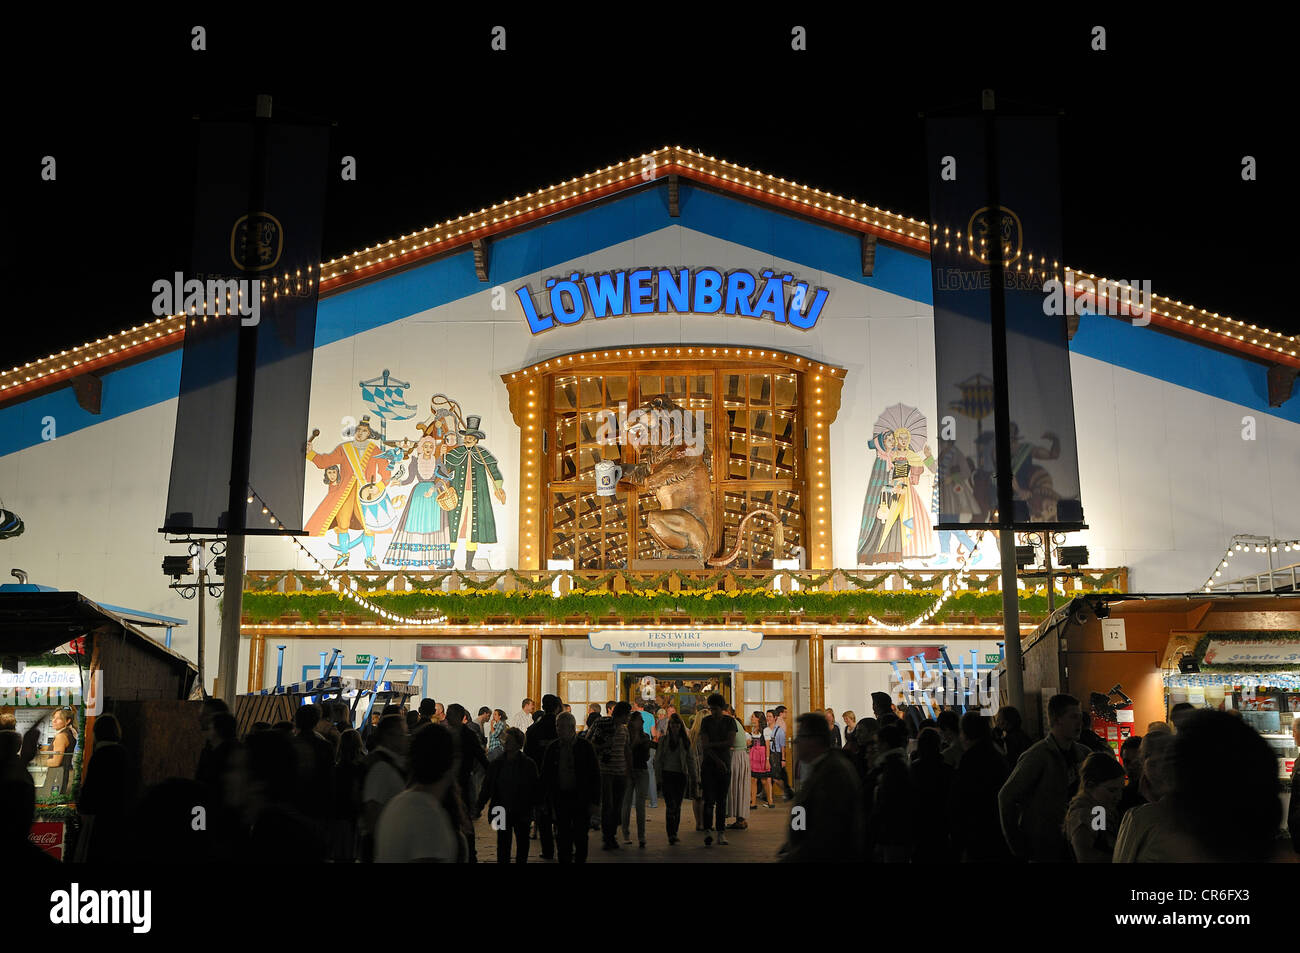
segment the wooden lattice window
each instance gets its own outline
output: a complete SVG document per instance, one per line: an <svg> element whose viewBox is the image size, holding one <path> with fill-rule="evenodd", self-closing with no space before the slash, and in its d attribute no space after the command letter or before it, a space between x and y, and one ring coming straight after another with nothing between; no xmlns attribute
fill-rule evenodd
<svg viewBox="0 0 1300 953"><path fill-rule="evenodd" d="M504 377L511 393L511 407L521 428L521 474L520 567L532 569L548 560L572 560L577 570L633 569L635 561L669 558L646 529L646 516L659 506L653 494L620 492L611 498L596 495L595 466L602 460L632 464L637 458L634 447L609 441L612 422L656 396L668 396L684 410L702 415L702 436L712 470L720 553L735 546L739 521L755 507L777 511L783 525L783 551L777 552L771 522L755 519L746 528L733 569L768 570L776 559L791 559L802 546L812 568L830 566L829 427L837 411L844 371L783 353L730 348L674 347L615 351L567 355Z"/></svg>

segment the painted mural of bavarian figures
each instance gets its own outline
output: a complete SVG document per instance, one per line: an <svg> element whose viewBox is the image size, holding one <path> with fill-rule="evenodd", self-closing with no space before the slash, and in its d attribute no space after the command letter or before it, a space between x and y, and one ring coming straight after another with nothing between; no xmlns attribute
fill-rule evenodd
<svg viewBox="0 0 1300 953"><path fill-rule="evenodd" d="M357 425L351 440L341 443L331 452L324 454L314 452L310 438L304 446L306 459L325 472L326 496L307 521L305 529L310 536L323 536L332 531L337 534L337 542L330 547L340 553L333 568L338 569L348 565L351 550L358 542L364 546L366 567L375 570L381 568L374 556L375 533L379 528L368 525L365 511L382 493L382 485L389 479L388 460L382 455L384 448L374 437L369 416L364 416ZM351 535L354 529L362 534L354 540ZM337 467L337 475L330 472Z"/></svg>
<svg viewBox="0 0 1300 953"><path fill-rule="evenodd" d="M979 504L975 496L971 477L972 463L960 450L954 440L945 440L941 436L933 498L935 510L940 522L959 520L970 522L982 521L982 514L978 509ZM951 559L968 567L976 566L982 559L977 543L965 530L951 531L940 530L939 534L940 548L939 555L931 566L946 566Z"/></svg>
<svg viewBox="0 0 1300 953"><path fill-rule="evenodd" d="M1061 444L1059 436L1051 432L1045 432L1040 439L1050 442L1047 448L1021 440L1018 425L1011 423L1011 446L1013 489L1016 499L1025 500L1028 504L1031 520L1038 522L1048 522L1057 520L1057 504L1060 498L1054 489L1051 474L1044 468L1033 462L1039 460L1047 461L1059 459Z"/></svg>
<svg viewBox="0 0 1300 953"><path fill-rule="evenodd" d="M890 483L888 459L893 450L893 431L886 431L873 437L868 441L867 448L876 453L863 506L858 546L857 561L862 564L878 561L874 557L882 544L881 529L878 513L882 505L886 490Z"/></svg>
<svg viewBox="0 0 1300 953"><path fill-rule="evenodd" d="M449 514L456 540L465 539L465 569L472 569L475 553L480 545L497 543L496 527L489 490L501 504L507 502L497 458L479 444L487 435L479 429L481 416L468 415L460 434L460 442L445 453L444 462L454 474L452 485L458 496L457 505Z"/></svg>
<svg viewBox="0 0 1300 953"><path fill-rule="evenodd" d="M386 565L416 568L449 568L453 565L452 518L448 509L454 506L457 492L450 487L455 474L445 463L448 418L444 413L422 428L423 435L417 442L403 441L402 448L415 451L406 464L407 473L404 479L399 477L391 486L403 489L403 494L394 498L394 505L400 507L404 499L408 501L395 528L392 540L383 560Z"/></svg>
<svg viewBox="0 0 1300 953"><path fill-rule="evenodd" d="M1014 499L1026 501L1033 521L1054 521L1057 517L1057 504L1060 498L1054 489L1050 472L1033 462L1039 460L1047 461L1059 459L1061 445L1059 436L1050 432L1044 433L1041 439L1048 441L1049 446L1045 447L1021 439L1018 424L1011 422L1010 435ZM972 486L980 507L990 520L998 507L996 483L996 441L993 432L984 432L977 440L977 462L972 478Z"/></svg>
<svg viewBox="0 0 1300 953"><path fill-rule="evenodd" d="M926 442L926 418L915 408L900 403L890 407L877 419L869 445L877 454L866 498L859 543L858 563L896 563L915 558L927 559L935 554L936 548L929 507L923 504L916 487L927 470L933 471L937 465Z"/></svg>

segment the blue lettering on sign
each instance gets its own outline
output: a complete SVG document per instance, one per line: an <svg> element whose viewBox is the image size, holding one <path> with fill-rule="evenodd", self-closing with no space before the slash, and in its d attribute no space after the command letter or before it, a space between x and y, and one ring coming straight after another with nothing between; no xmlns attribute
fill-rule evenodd
<svg viewBox="0 0 1300 953"><path fill-rule="evenodd" d="M759 274L743 269L723 274L715 268L686 269L640 268L582 276L579 272L546 280L542 307L550 310L540 312L531 288L526 284L514 289L531 334L538 334L560 325L575 325L588 316L598 318L648 314L719 314L772 320L804 331L814 328L829 296L827 289L813 288L793 275L764 270Z"/></svg>

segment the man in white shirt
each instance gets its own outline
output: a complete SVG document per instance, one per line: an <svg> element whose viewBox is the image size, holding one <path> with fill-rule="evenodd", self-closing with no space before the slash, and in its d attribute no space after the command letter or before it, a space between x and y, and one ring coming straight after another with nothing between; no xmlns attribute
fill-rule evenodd
<svg viewBox="0 0 1300 953"><path fill-rule="evenodd" d="M380 816L376 836L375 862L383 863L455 863L460 859L463 847L461 838L442 803L452 779L453 745L450 733L440 725L426 725L416 733L410 744L411 784L390 801Z"/></svg>
<svg viewBox="0 0 1300 953"><path fill-rule="evenodd" d="M520 730L526 733L528 729L533 723L533 719L532 715L536 708L535 702L531 698L526 698L522 700L521 711L518 712L509 719L509 726Z"/></svg>

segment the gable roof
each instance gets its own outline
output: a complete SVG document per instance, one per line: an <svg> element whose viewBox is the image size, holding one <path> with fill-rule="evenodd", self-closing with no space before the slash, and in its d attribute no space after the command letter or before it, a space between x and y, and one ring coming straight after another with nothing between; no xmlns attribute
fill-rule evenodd
<svg viewBox="0 0 1300 953"><path fill-rule="evenodd" d="M925 255L930 251L931 224L677 146L665 147L448 221L321 263L318 273L322 298L538 222L622 193L682 179ZM67 383L90 373L101 374L113 368L179 346L184 340L185 316L173 314L0 373L0 404ZM1150 325L1208 346L1230 350L1254 361L1300 368L1296 338L1154 294ZM1071 267L1078 276L1105 283L1108 279Z"/></svg>

